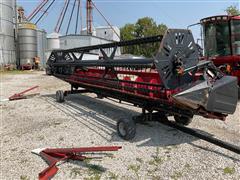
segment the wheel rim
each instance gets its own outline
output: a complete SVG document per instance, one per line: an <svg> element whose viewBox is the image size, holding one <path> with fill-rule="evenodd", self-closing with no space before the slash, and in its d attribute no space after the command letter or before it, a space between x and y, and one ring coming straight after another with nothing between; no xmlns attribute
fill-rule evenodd
<svg viewBox="0 0 240 180"><path fill-rule="evenodd" d="M127 135L126 134L126 132L125 127L123 122L120 122L119 125L118 129L120 134L123 136Z"/></svg>

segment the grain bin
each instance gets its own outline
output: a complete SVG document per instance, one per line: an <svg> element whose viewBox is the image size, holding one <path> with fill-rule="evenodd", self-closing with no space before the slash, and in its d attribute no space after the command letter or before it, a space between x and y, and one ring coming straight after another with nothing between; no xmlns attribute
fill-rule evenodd
<svg viewBox="0 0 240 180"><path fill-rule="evenodd" d="M52 51L56 49L60 49L60 38L59 40L60 34L56 33L50 33L52 34L48 34L47 37L47 49L46 56L45 56L47 60L51 54Z"/></svg>
<svg viewBox="0 0 240 180"><path fill-rule="evenodd" d="M14 5L15 7L15 0L0 0L0 67L2 67L5 65L10 65L8 64L16 65L16 55L15 51L14 32L14 23L13 19L15 16Z"/></svg>
<svg viewBox="0 0 240 180"><path fill-rule="evenodd" d="M57 49L61 48L60 47L60 38L59 40L60 34L56 33L50 33L52 34L48 34L47 37L47 50L50 51Z"/></svg>
<svg viewBox="0 0 240 180"><path fill-rule="evenodd" d="M44 30L38 29L37 32L37 56L39 57L40 61L40 66L41 68L45 68L46 66L46 58L45 54L47 50L47 42L46 31Z"/></svg>
<svg viewBox="0 0 240 180"><path fill-rule="evenodd" d="M34 58L37 57L37 32L36 27L34 24L28 23L20 23L18 26L18 41L19 53L20 63L20 67L31 66L33 65Z"/></svg>

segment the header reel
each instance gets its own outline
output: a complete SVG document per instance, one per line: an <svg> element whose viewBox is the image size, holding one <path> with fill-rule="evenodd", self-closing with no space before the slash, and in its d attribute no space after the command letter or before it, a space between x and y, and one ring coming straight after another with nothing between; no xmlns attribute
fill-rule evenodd
<svg viewBox="0 0 240 180"><path fill-rule="evenodd" d="M145 96L148 101L167 99L171 104L171 100L180 107L190 109L197 112L204 111L206 115L210 112L216 113L233 114L236 108L238 92L237 91L237 79L233 77L225 76L209 61L199 61L198 50L190 30L180 29L168 29L163 37L157 36L106 44L83 47L66 50L61 50L53 51L47 63L49 73L70 82L74 82L75 86L81 87L84 82L84 88L87 82L87 87L94 86L100 89L97 93L105 91L104 94L109 91L113 91L107 96L111 96L118 91L117 98L120 99L127 94L133 96L133 101L136 99L137 103L141 104L146 102L139 102L139 96ZM120 59L115 56L116 48L126 46L136 45L156 42L161 42L160 48L154 58L129 59ZM99 60L83 60L84 54L97 49L103 54L103 59ZM112 49L112 53L107 56L106 49ZM131 79L130 76L135 76L137 79ZM166 93L170 90L170 96ZM125 76L121 80L120 76Z"/></svg>

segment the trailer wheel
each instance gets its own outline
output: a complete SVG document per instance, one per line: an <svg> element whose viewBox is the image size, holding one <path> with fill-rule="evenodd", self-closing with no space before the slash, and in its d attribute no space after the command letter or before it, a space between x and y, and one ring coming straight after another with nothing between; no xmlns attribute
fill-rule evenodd
<svg viewBox="0 0 240 180"><path fill-rule="evenodd" d="M60 103L64 102L64 92L62 90L58 90L57 92L56 90L56 101Z"/></svg>
<svg viewBox="0 0 240 180"><path fill-rule="evenodd" d="M179 115L181 116L177 115L174 115L174 119L176 122L177 123L185 126L189 125L192 121L193 117L189 117L183 116Z"/></svg>
<svg viewBox="0 0 240 180"><path fill-rule="evenodd" d="M125 140L130 140L134 138L136 133L136 123L131 119L132 120L124 119L125 118L121 119L117 122L117 131L119 136Z"/></svg>

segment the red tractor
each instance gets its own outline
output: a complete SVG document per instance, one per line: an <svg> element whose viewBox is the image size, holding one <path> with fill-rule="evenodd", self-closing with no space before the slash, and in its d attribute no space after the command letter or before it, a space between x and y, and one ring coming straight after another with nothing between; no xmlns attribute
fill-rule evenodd
<svg viewBox="0 0 240 180"><path fill-rule="evenodd" d="M214 16L205 18L200 20L200 22L203 28L204 50L204 55L207 60L211 60L217 66L225 73L229 75L236 76L238 79L238 85L240 85L240 15L234 16L224 15L219 16Z"/></svg>

